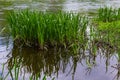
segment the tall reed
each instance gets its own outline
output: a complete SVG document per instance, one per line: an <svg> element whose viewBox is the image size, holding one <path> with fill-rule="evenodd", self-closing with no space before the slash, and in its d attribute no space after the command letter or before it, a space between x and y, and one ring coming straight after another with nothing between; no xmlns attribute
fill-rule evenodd
<svg viewBox="0 0 120 80"><path fill-rule="evenodd" d="M80 37L85 35L85 33L88 23L88 19L85 17L83 17L76 13L77 14L70 12L64 12L60 11L56 13L48 12L42 12L26 10L21 10L23 11L15 11L11 12L7 18L7 20L9 24L11 33L15 42L21 42L25 45L33 46L37 46L42 49L46 47L47 48L56 46L61 47L68 47L72 44L80 45L78 44L80 44L79 40L82 38Z"/></svg>

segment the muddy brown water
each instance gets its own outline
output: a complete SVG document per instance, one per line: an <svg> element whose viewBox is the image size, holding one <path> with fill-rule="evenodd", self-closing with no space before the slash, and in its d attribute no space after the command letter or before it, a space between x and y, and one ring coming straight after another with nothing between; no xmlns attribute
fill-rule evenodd
<svg viewBox="0 0 120 80"><path fill-rule="evenodd" d="M13 44L12 38L8 38L4 35L0 35L0 77L5 77L5 75L9 72L8 69L12 67L16 57L16 60L20 68L19 80L29 80L30 75L37 75L39 72L40 80L46 75L47 79L48 80L50 80L54 78L56 80L120 80L119 75L120 71L112 66L116 66L119 63L117 55L115 51L108 50L104 50L104 52L100 47L96 52L97 56L96 57L92 56L89 50L85 50L85 52L81 52L81 53L75 56L70 55L70 53L65 52L61 50L57 51L53 50L45 52L39 51L35 49L29 48L16 48ZM5 18L5 14L10 11L13 10L29 8L35 10L46 11L44 10L54 11L58 10L69 11L78 12L82 14L90 16L90 17L95 15L97 11L98 8L106 6L111 6L115 8L119 8L120 6L120 1L118 0L0 0L0 31L6 25ZM12 80L11 76L9 74L6 80ZM2 70L3 64L5 64L4 69L3 76L2 74ZM15 74L13 69L13 74Z"/></svg>

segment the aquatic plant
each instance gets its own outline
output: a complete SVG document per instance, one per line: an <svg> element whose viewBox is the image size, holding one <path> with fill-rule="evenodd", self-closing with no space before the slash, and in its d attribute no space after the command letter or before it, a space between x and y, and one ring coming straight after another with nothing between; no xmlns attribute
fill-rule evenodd
<svg viewBox="0 0 120 80"><path fill-rule="evenodd" d="M97 28L100 33L101 36L102 34L102 40L103 38L105 42L106 41L110 43L115 45L119 45L118 42L120 38L119 36L120 32L120 26L119 28L120 24L120 21L115 21L111 22L103 23L105 22L99 22L98 26L99 25Z"/></svg>
<svg viewBox="0 0 120 80"><path fill-rule="evenodd" d="M80 16L78 13L66 12L58 11L57 13L47 12L42 12L26 10L21 10L23 11L15 11L11 12L7 18L7 20L9 24L11 33L13 37L15 43L18 43L29 46L37 46L41 49L49 49L51 47L61 47L68 48L68 47L73 49L79 46L80 44L80 40L82 40L83 41L85 37L85 33L88 23L88 18Z"/></svg>
<svg viewBox="0 0 120 80"><path fill-rule="evenodd" d="M105 8L100 8L98 11L98 17L97 18L99 21L108 22L120 20L120 8L118 9L113 9L112 7L108 8L110 7L103 7Z"/></svg>
<svg viewBox="0 0 120 80"><path fill-rule="evenodd" d="M120 40L119 33L120 35L120 26L119 28L120 24L120 7L119 9L115 9L111 7L103 7L105 8L101 8L98 10L98 14L97 19L94 19L93 24L94 25L96 30L95 33L100 37L97 37L97 41L100 42L102 41L102 43L105 43L103 44L110 48L114 48L115 46L115 48L119 46L120 44L118 44Z"/></svg>
<svg viewBox="0 0 120 80"><path fill-rule="evenodd" d="M109 53L114 53L116 51L118 54L120 47L120 43L119 45L120 41L120 35L119 37L120 31L120 9L113 9L111 6L110 8L106 7L104 8L100 8L98 11L98 13L97 18L95 18L92 24L94 27L95 28L93 32L95 33L95 36L92 41L94 42L92 43L98 47L96 48L100 48L103 52L107 53L111 54Z"/></svg>

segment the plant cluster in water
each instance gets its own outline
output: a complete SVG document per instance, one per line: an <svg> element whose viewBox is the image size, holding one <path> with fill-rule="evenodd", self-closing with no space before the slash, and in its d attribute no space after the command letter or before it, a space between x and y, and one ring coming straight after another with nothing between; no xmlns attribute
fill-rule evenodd
<svg viewBox="0 0 120 80"><path fill-rule="evenodd" d="M119 9L115 9L106 7L104 8L100 8L98 11L98 15L97 20L96 18L94 23L97 24L96 29L96 33L100 34L96 36L99 36L98 40L100 41L100 40L104 42L105 42L106 45L110 47L107 48L113 48L118 51L118 55L120 55L119 51L120 52L119 48L120 50L120 34L119 36L120 32L120 7Z"/></svg>
<svg viewBox="0 0 120 80"><path fill-rule="evenodd" d="M42 12L26 10L23 10L19 11L15 11L11 12L7 18L14 41L18 46L18 43L29 46L36 46L40 48L41 49L47 49L51 48L56 47L71 49L74 51L79 51L80 47L85 45L83 44L86 43L86 31L88 23L88 18L80 16L79 13L65 12L59 11L55 13L49 12ZM94 22L93 23L97 24L97 27L95 27L96 31L91 29L90 27L90 35L94 33L95 34L91 36L95 39L91 39L96 41L94 42L96 43L101 43L101 41L103 41L102 43L104 43L110 47L115 47L113 46L119 47L120 44L118 44L120 40L119 39L120 27L119 29L120 21L120 9L115 9L106 7L104 8L100 8L98 11L98 15Z"/></svg>
<svg viewBox="0 0 120 80"><path fill-rule="evenodd" d="M74 13L68 12L70 13L60 11L56 13L48 12L42 12L26 10L21 10L23 11L13 11L12 14L11 12L7 18L9 25L9 27L15 43L18 45L19 43L23 45L30 46L36 46L40 48L41 49L48 49L51 47L58 47L70 49L74 49L75 50L80 48L80 46L86 45L86 31L88 23L88 19L85 17L81 17L77 12L76 14ZM98 16L93 23L96 23L97 25L94 31L91 27L90 30L91 35L90 38L92 36L93 39L90 39L92 44L92 56L96 55L97 49L99 49L101 46L105 48L106 52L108 51L109 53L110 49L108 48L118 48L119 53L120 51L120 35L119 37L120 31L120 9L116 9L110 8L104 7L106 8L100 8L98 11ZM18 60L14 60L15 64L13 65L15 68L16 69L12 68L10 69L9 73L12 77L12 78L17 80L18 79L19 71L19 64L17 67L16 61ZM13 77L11 70L14 69L15 75L15 77ZM86 63L89 65L87 66L91 66L87 60ZM33 79L33 76L31 76L30 79L31 80ZM120 60L120 52L118 55ZM39 79L39 77L37 74L37 79L35 80ZM34 61L35 60L30 58L30 60ZM41 61L43 60L39 60L40 64L41 64ZM45 80L46 78L47 77L42 78ZM6 78L8 76L5 76L5 80ZM27 63L31 61L27 60L28 61ZM48 55L48 54L49 53L45 54ZM96 33L95 31L96 29Z"/></svg>
<svg viewBox="0 0 120 80"><path fill-rule="evenodd" d="M23 11L13 11L7 18L8 22L10 26L10 30L12 34L13 38L16 41L14 42L19 42L25 45L30 46L37 46L42 49L44 49L52 47L59 47L70 48L75 49L73 48L78 48L79 45L80 47L81 41L83 41L85 37L85 33L88 23L88 19L86 17L82 17L78 14L77 14L70 12L65 12L59 11L56 13L46 12L42 12L26 10L21 10Z"/></svg>
<svg viewBox="0 0 120 80"><path fill-rule="evenodd" d="M118 9L113 9L111 6L110 8L106 7L104 8L100 8L98 11L98 19L99 21L108 22L120 20L120 8Z"/></svg>

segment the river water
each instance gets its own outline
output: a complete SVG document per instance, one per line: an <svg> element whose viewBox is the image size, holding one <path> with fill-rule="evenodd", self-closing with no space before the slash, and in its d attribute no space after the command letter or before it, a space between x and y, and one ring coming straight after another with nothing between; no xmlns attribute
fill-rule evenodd
<svg viewBox="0 0 120 80"><path fill-rule="evenodd" d="M107 52L104 52L100 49L96 51L97 55L96 57L91 57L88 49L87 51L86 49L85 54L81 53L82 54L72 57L74 56L71 56L65 52L59 51L61 52L53 52L52 50L48 52L43 52L30 48L26 48L22 49L14 47L13 44L12 38L8 38L5 34L0 34L0 72L0 76L5 76L8 72L8 68L10 68L14 63L14 58L17 58L17 63L19 63L21 67L19 80L28 80L30 75L35 75L39 73L40 73L40 80L46 75L47 76L47 80L52 80L50 79L55 78L55 80L120 80L119 75L119 70L118 70L112 67L118 63L117 55L115 51L111 52L113 54L108 55ZM5 19L6 13L7 13L12 10L15 10L29 8L34 10L47 11L45 10L53 11L53 12L57 10L69 11L78 12L81 14L87 15L87 16L91 17L96 15L98 8L107 6L115 8L119 8L120 6L120 1L118 0L0 0L0 31L1 31L3 27L7 25ZM4 75L1 75L2 74L2 70L3 64L5 64L4 69ZM10 76L8 76L6 80L12 80ZM13 73L14 75L14 70Z"/></svg>

